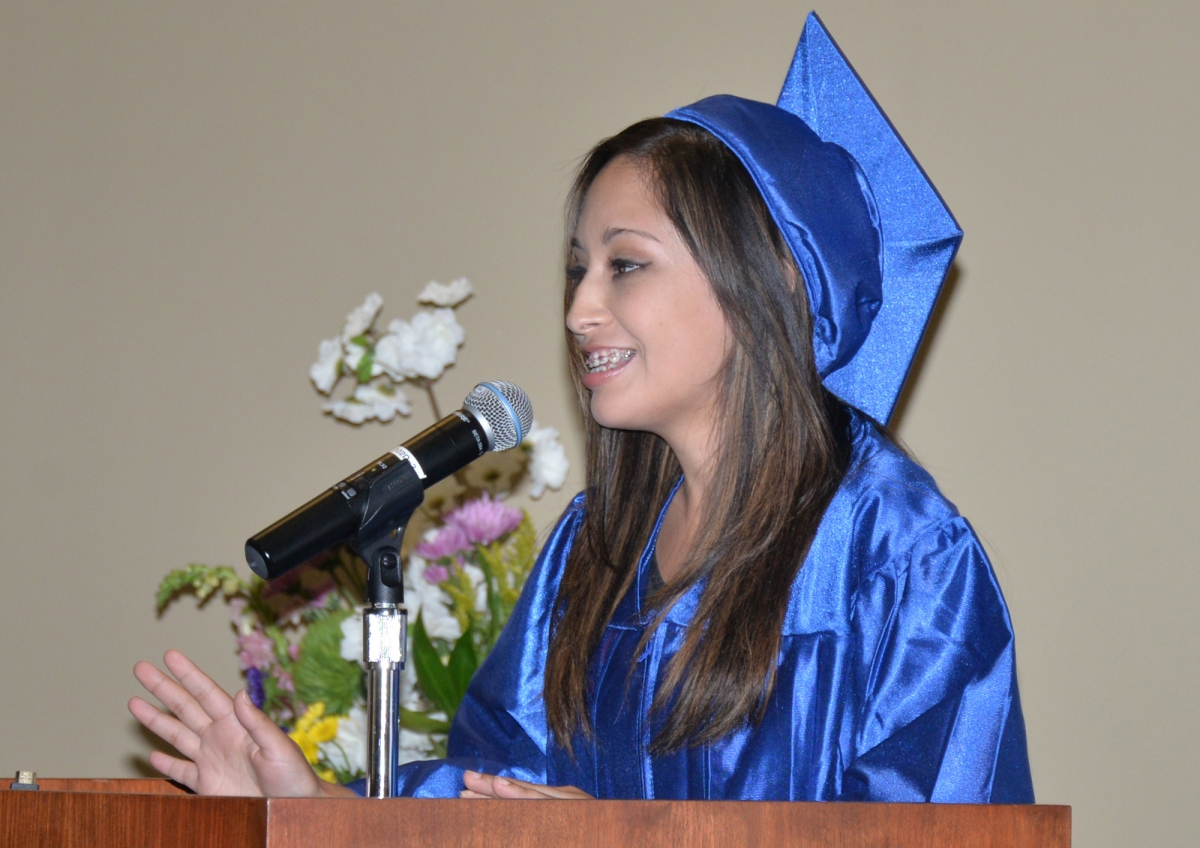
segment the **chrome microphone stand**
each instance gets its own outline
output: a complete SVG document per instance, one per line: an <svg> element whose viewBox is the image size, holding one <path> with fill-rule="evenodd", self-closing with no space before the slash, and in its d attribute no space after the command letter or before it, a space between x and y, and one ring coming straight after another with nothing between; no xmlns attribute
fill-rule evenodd
<svg viewBox="0 0 1200 848"><path fill-rule="evenodd" d="M366 529L356 537L355 548L368 566L366 594L367 605L363 617L363 657L367 672L368 716L368 737L367 798L389 798L395 796L395 778L398 754L401 674L406 660L407 634L407 614L403 604L403 579L400 549L409 518L424 498L420 480L408 470L408 463L399 463L403 469L386 488L392 504L401 503L403 508L389 510L387 516L363 523Z"/></svg>
<svg viewBox="0 0 1200 848"><path fill-rule="evenodd" d="M403 588L398 549L390 546L375 554L368 576L367 606L363 616L363 657L367 672L368 718L368 740L367 798L394 797L399 731L400 681L406 658L407 632L407 615L403 603ZM397 541L404 535L402 526L397 534Z"/></svg>

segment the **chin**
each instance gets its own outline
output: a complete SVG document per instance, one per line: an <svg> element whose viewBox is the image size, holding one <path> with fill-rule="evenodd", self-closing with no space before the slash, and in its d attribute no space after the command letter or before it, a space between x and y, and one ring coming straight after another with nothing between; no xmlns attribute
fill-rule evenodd
<svg viewBox="0 0 1200 848"><path fill-rule="evenodd" d="M647 430L648 428L645 415L639 415L632 410L622 408L621 404L598 402L594 395L590 407L593 419L601 426L609 429L624 430Z"/></svg>

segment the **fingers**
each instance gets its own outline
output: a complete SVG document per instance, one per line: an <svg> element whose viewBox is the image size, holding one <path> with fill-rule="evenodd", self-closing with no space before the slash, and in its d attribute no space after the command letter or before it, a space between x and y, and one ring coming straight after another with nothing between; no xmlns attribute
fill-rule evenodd
<svg viewBox="0 0 1200 848"><path fill-rule="evenodd" d="M129 710L142 725L168 743L181 753L190 758L195 756L200 744L198 735L174 717L166 714L140 697L134 696L128 704Z"/></svg>
<svg viewBox="0 0 1200 848"><path fill-rule="evenodd" d="M493 784L494 790L497 798L506 799L528 799L533 800L556 799L567 799L579 797L565 790L574 790L574 787L557 787L531 783L513 778L497 777Z"/></svg>
<svg viewBox="0 0 1200 848"><path fill-rule="evenodd" d="M552 797L538 790L547 788L509 778L469 771L464 771L464 791L471 792L476 796L484 798L513 799L541 799Z"/></svg>
<svg viewBox="0 0 1200 848"><path fill-rule="evenodd" d="M198 733L212 723L212 718L186 689L151 663L141 661L134 666L134 675L143 687L160 701L192 731Z"/></svg>
<svg viewBox="0 0 1200 848"><path fill-rule="evenodd" d="M494 797L498 799L531 800L542 800L554 797L545 791L549 787L537 786L512 779L503 777L496 777L492 784Z"/></svg>
<svg viewBox="0 0 1200 848"><path fill-rule="evenodd" d="M233 709L232 700L228 694L184 655L180 652L172 649L166 652L164 659L165 665L212 720L217 721L229 715Z"/></svg>
<svg viewBox="0 0 1200 848"><path fill-rule="evenodd" d="M538 800L545 799L588 799L593 797L575 787L567 786L561 787L536 784L514 778L483 774L469 770L464 772L464 788L459 797L470 798L524 799Z"/></svg>
<svg viewBox="0 0 1200 848"><path fill-rule="evenodd" d="M461 797L494 798L493 783L495 776L469 770L465 770L463 774L464 789L460 795Z"/></svg>
<svg viewBox="0 0 1200 848"><path fill-rule="evenodd" d="M152 766L169 778L178 782L195 791L197 787L199 778L199 769L195 764L188 761L177 759L158 751L152 751L149 756L149 761Z"/></svg>

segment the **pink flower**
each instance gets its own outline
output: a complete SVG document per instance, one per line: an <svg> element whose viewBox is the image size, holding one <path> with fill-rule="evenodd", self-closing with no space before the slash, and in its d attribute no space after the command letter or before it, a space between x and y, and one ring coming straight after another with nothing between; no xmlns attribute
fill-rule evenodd
<svg viewBox="0 0 1200 848"><path fill-rule="evenodd" d="M515 529L521 522L523 518L522 512L492 500L489 494L485 492L479 499L468 502L445 516L446 527L442 532L452 527L457 527L471 544L488 545Z"/></svg>
<svg viewBox="0 0 1200 848"><path fill-rule="evenodd" d="M240 597L229 598L228 605L229 613L231 621L235 627L239 627L242 623L244 616L244 612L248 604L247 599Z"/></svg>
<svg viewBox="0 0 1200 848"><path fill-rule="evenodd" d="M322 610L326 608L331 597L336 596L336 585L331 579L328 584L323 581L318 590L314 590L315 597L309 602L308 607L315 610Z"/></svg>
<svg viewBox="0 0 1200 848"><path fill-rule="evenodd" d="M428 560L436 560L452 556L460 552L471 549L471 541L460 527L448 523L438 531L432 540L425 540L418 544L414 550L417 555Z"/></svg>
<svg viewBox="0 0 1200 848"><path fill-rule="evenodd" d="M449 571L445 566L439 565L431 565L424 570L423 576L426 581L433 584L440 584L449 578Z"/></svg>
<svg viewBox="0 0 1200 848"><path fill-rule="evenodd" d="M288 654L290 658L294 661L298 659L300 651L300 647L299 644L290 644L288 650Z"/></svg>
<svg viewBox="0 0 1200 848"><path fill-rule="evenodd" d="M237 637L237 644L239 651L239 664L242 671L254 668L263 671L270 669L274 662L274 642L260 630L252 630L248 635Z"/></svg>
<svg viewBox="0 0 1200 848"><path fill-rule="evenodd" d="M295 693L294 682L290 673L276 668L274 675L278 688L286 692Z"/></svg>

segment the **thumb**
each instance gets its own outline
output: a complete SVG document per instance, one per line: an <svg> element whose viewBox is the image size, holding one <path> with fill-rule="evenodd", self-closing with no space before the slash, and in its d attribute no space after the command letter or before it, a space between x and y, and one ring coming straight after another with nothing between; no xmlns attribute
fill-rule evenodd
<svg viewBox="0 0 1200 848"><path fill-rule="evenodd" d="M294 747L292 740L263 712L252 703L245 690L241 690L234 697L234 712L239 722L262 752L269 756L276 757Z"/></svg>

